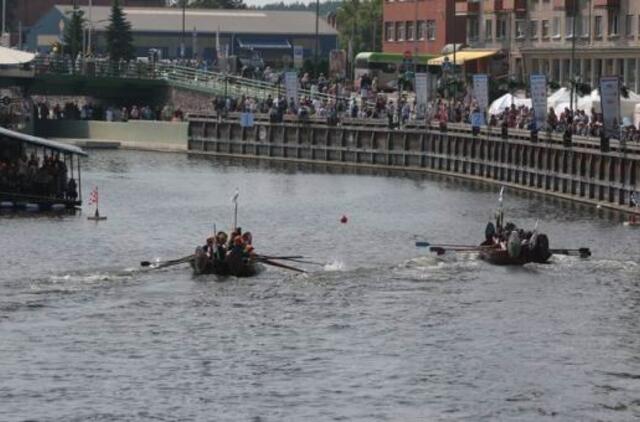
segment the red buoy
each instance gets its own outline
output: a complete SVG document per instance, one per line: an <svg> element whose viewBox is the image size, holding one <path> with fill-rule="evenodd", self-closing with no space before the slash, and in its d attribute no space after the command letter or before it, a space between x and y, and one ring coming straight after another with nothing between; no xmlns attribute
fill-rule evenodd
<svg viewBox="0 0 640 422"><path fill-rule="evenodd" d="M343 215L340 220L340 221L342 224L346 224L348 221L348 219L346 215Z"/></svg>

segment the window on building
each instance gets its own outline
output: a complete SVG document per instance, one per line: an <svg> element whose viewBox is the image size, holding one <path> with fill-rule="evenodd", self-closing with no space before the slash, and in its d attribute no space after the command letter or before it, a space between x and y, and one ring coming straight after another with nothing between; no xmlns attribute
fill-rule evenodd
<svg viewBox="0 0 640 422"><path fill-rule="evenodd" d="M574 17L572 16L567 16L565 20L565 37L568 38L573 38L574 24L578 22L576 22Z"/></svg>
<svg viewBox="0 0 640 422"><path fill-rule="evenodd" d="M544 39L548 39L550 35L550 21L548 20L542 20L542 30L541 28L542 38Z"/></svg>
<svg viewBox="0 0 640 422"><path fill-rule="evenodd" d="M486 19L485 24L485 41L489 42L493 41L493 20L491 19Z"/></svg>
<svg viewBox="0 0 640 422"><path fill-rule="evenodd" d="M407 21L409 22L406 22L406 39L409 40L414 40L414 24L415 23Z"/></svg>
<svg viewBox="0 0 640 422"><path fill-rule="evenodd" d="M392 22L385 22L385 40L388 41L394 41L394 34L395 30L394 23Z"/></svg>
<svg viewBox="0 0 640 422"><path fill-rule="evenodd" d="M634 58L630 58L632 59L627 60L627 70L626 68L625 73L627 76L627 86L629 86L633 89L635 90L636 80L636 61Z"/></svg>
<svg viewBox="0 0 640 422"><path fill-rule="evenodd" d="M590 21L588 17L579 16L580 31L577 33L582 34L583 39L584 38L589 38L590 34Z"/></svg>
<svg viewBox="0 0 640 422"><path fill-rule="evenodd" d="M529 23L529 36L531 40L537 40L538 38L538 21L536 20L531 20Z"/></svg>
<svg viewBox="0 0 640 422"><path fill-rule="evenodd" d="M403 22L396 22L396 32L395 37L396 41L404 41L405 39L405 23Z"/></svg>
<svg viewBox="0 0 640 422"><path fill-rule="evenodd" d="M506 16L498 16L496 20L496 39L501 40L506 38L507 34L507 20Z"/></svg>
<svg viewBox="0 0 640 422"><path fill-rule="evenodd" d="M427 30L426 34L428 40L435 40L436 38L436 21L434 20L427 20Z"/></svg>
<svg viewBox="0 0 640 422"><path fill-rule="evenodd" d="M602 16L595 16L594 19L594 37L599 38L601 38L603 34L602 21Z"/></svg>
<svg viewBox="0 0 640 422"><path fill-rule="evenodd" d="M634 19L634 15L626 15L625 24L625 35L628 37L633 37L634 33L633 23Z"/></svg>
<svg viewBox="0 0 640 422"><path fill-rule="evenodd" d="M419 40L423 40L425 39L426 27L426 22L424 21L419 21L417 27L417 39Z"/></svg>
<svg viewBox="0 0 640 422"><path fill-rule="evenodd" d="M610 10L610 14L608 16L608 35L611 36L617 36L619 33L619 16L614 10Z"/></svg>
<svg viewBox="0 0 640 422"><path fill-rule="evenodd" d="M560 17L554 17L553 20L553 37L559 37L561 36L560 27Z"/></svg>
<svg viewBox="0 0 640 422"><path fill-rule="evenodd" d="M523 20L516 20L515 25L516 32L515 37L516 35L516 39L524 39L526 36L526 22Z"/></svg>
<svg viewBox="0 0 640 422"><path fill-rule="evenodd" d="M468 39L472 41L474 41L478 40L479 34L479 21L477 17L478 16L470 16L467 20L467 24L468 28L467 29Z"/></svg>

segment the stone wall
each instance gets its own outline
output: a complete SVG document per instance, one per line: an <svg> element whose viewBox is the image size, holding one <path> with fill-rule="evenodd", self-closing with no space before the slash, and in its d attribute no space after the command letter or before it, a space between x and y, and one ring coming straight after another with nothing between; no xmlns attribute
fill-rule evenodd
<svg viewBox="0 0 640 422"><path fill-rule="evenodd" d="M326 125L292 123L272 124L259 120L251 127L243 128L237 120L218 121L211 117L191 116L189 133L189 150L194 153L253 159L330 164L340 166L423 172L462 177L616 209L628 212L640 212L638 208L632 207L631 194L640 188L640 146L627 146L623 151L618 141L611 141L611 152L601 152L599 143L591 139L575 137L571 147L564 146L561 137L544 134L533 141L527 131L513 131L505 138L499 131L486 129L475 136L466 125L450 125L449 131L440 131L432 127L397 130L364 125L331 127Z"/></svg>

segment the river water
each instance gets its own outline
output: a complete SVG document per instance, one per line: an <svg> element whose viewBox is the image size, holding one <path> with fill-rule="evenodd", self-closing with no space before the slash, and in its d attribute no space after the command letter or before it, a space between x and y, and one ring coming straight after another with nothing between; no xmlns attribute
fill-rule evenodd
<svg viewBox="0 0 640 422"><path fill-rule="evenodd" d="M0 216L0 421L453 421L538 420L627 421L640 418L640 232L622 225L617 215L508 190L505 196L507 218L529 228L540 218L540 229L550 235L552 247L591 246L594 256L585 262L573 257L554 257L551 264L511 268L493 267L470 256L431 256L414 241L476 244L497 203L496 187L425 176L381 176L349 174L329 169L235 162L174 154L109 151L92 153L82 172L85 201L92 186L100 186L102 212L109 220L97 224L86 219L91 209L75 216ZM258 253L303 255L326 265L306 267L311 273L299 275L271 267L254 279L220 279L213 276L194 277L186 266L143 271L138 265L141 260L177 258L189 254L214 229L232 225L232 196L236 186L240 190L239 225L252 232ZM347 225L339 222L343 214L349 218Z"/></svg>

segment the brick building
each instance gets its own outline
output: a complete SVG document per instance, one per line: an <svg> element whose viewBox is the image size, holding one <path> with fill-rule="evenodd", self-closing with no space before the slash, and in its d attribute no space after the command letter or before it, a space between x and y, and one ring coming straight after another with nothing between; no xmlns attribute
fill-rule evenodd
<svg viewBox="0 0 640 422"><path fill-rule="evenodd" d="M467 44L475 48L494 48L503 50L506 54L511 74L525 81L529 73L544 73L553 81L567 85L573 76L595 88L601 75L621 75L629 88L636 91L640 89L640 0L456 0L456 13L466 19ZM572 67L572 49L575 41L575 59Z"/></svg>
<svg viewBox="0 0 640 422"><path fill-rule="evenodd" d="M465 18L455 15L455 0L385 0L383 6L383 52L403 53L410 50L413 54L440 54L445 44L458 43L463 43L466 37L465 24Z"/></svg>

